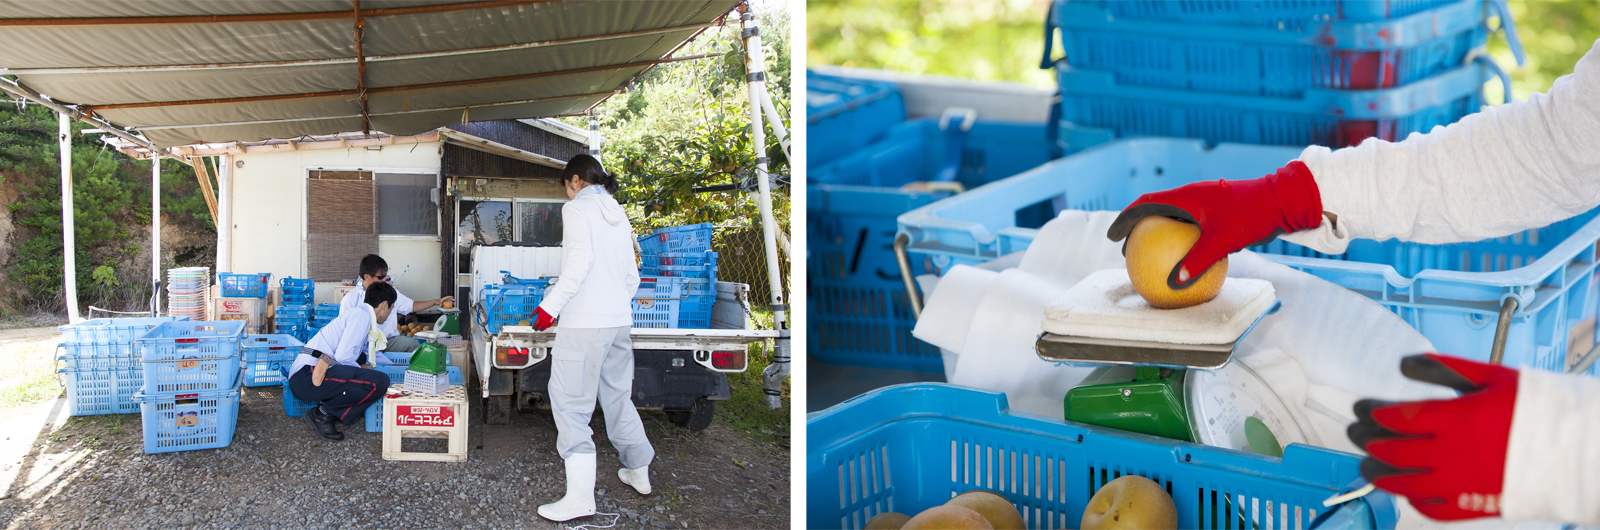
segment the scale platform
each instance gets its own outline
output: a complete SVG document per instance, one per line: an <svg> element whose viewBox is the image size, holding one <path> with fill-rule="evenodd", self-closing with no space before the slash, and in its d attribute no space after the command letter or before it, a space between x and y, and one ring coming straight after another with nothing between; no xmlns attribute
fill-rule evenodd
<svg viewBox="0 0 1600 530"><path fill-rule="evenodd" d="M1238 344L1265 316L1276 313L1281 307L1281 302L1275 301L1268 309L1256 318L1245 332L1233 341L1221 344L1180 344L1150 341L1096 338L1044 333L1037 338L1035 347L1037 355L1044 360L1075 366L1091 367L1114 366L1136 366L1207 370L1216 370L1228 365Z"/></svg>

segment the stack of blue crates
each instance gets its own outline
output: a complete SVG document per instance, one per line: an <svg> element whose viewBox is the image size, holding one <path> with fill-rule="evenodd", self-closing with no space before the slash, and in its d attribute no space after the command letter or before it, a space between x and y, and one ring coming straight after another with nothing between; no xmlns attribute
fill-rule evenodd
<svg viewBox="0 0 1600 530"><path fill-rule="evenodd" d="M145 453L160 453L225 447L230 444L235 428L242 385L240 340L245 323L241 321L177 321L160 324L133 341L138 358L144 365L142 386L132 399L140 406Z"/></svg>
<svg viewBox="0 0 1600 530"><path fill-rule="evenodd" d="M809 353L826 363L931 372L943 371L937 349L910 336L915 322L892 250L897 216L963 189L972 189L1027 170L1060 156L1045 124L983 120L970 114L948 113L944 116L915 119L892 126L883 138L842 157L808 168L808 300L812 300ZM913 262L913 275L935 272L930 263ZM1021 221L1038 227L1048 218L1048 204L1040 215ZM921 181L932 186L903 187Z"/></svg>
<svg viewBox="0 0 1600 530"><path fill-rule="evenodd" d="M642 306L639 299L635 300L636 327L658 327L693 329L709 329L712 309L715 303L718 254L710 250L714 231L714 224L704 223L661 228L639 239L642 265L641 275L642 289L654 289L662 278L679 278L684 280L680 298L673 309L677 316L668 322L662 322L655 319L665 307L655 307L659 303L670 303L663 300L665 293L675 288L668 286L652 295L651 306ZM640 323L642 314L652 315L647 326Z"/></svg>
<svg viewBox="0 0 1600 530"><path fill-rule="evenodd" d="M242 354L244 387L279 386L283 381L279 368L287 368L302 351L304 343L291 335L273 334L246 335L239 343Z"/></svg>
<svg viewBox="0 0 1600 530"><path fill-rule="evenodd" d="M307 305L312 303L315 291L315 284L313 280L307 279L298 279L291 277L286 277L280 281L282 296L281 305Z"/></svg>
<svg viewBox="0 0 1600 530"><path fill-rule="evenodd" d="M312 315L314 310L312 305L307 304L303 305L282 305L277 307L274 333L292 336L303 343L309 341L312 335L310 329Z"/></svg>
<svg viewBox="0 0 1600 530"><path fill-rule="evenodd" d="M1393 141L1451 123L1481 108L1483 85L1498 76L1510 98L1509 77L1479 52L1489 38L1488 17L1498 15L1520 63L1522 53L1504 0L1330 0L1303 2L1160 0L1056 0L1048 17L1043 68L1054 68L1060 89L1058 132L1063 149L1083 148L1116 137L1154 136L1203 138L1208 144L1243 143L1297 147L1320 145L1338 149L1373 137ZM1059 28L1064 56L1052 59L1053 28Z"/></svg>
<svg viewBox="0 0 1600 530"><path fill-rule="evenodd" d="M339 315L340 309L340 305L336 303L324 303L315 305L313 316L308 324L308 338L305 340L309 341L309 337L313 337L325 326Z"/></svg>
<svg viewBox="0 0 1600 530"><path fill-rule="evenodd" d="M134 394L143 384L143 365L133 348L133 341L158 325L179 320L172 317L146 318L96 319L58 327L64 338L57 357L58 372L66 388L69 414L75 416L110 414L125 414L139 412L139 405L132 400Z"/></svg>
<svg viewBox="0 0 1600 530"><path fill-rule="evenodd" d="M807 141L807 167L835 160L881 138L894 126L905 120L905 108L898 88L890 83L823 75L808 70L806 93L807 120L809 135Z"/></svg>

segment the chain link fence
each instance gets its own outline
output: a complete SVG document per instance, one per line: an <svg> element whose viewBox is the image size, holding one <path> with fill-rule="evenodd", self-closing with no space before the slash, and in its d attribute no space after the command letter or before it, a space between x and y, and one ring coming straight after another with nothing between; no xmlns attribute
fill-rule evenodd
<svg viewBox="0 0 1600 530"><path fill-rule="evenodd" d="M762 231L758 228L718 230L713 240L713 250L718 253L717 280L748 284L751 288L749 300L753 309L770 308L771 297ZM786 253L779 249L781 282L785 302L790 301L789 260Z"/></svg>

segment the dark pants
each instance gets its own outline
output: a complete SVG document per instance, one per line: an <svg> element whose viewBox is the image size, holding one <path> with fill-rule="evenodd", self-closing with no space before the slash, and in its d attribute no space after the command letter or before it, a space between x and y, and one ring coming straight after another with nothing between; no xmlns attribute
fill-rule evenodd
<svg viewBox="0 0 1600 530"><path fill-rule="evenodd" d="M362 421L366 408L384 396L390 384L389 376L380 371L350 366L339 365L328 368L321 386L312 385L313 366L305 366L290 377L289 386L294 396L301 400L317 402L324 412L342 423L349 424Z"/></svg>

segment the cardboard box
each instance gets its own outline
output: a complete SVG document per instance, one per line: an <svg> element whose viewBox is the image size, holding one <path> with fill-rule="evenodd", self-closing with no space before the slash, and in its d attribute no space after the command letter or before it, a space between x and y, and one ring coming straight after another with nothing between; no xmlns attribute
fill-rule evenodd
<svg viewBox="0 0 1600 530"><path fill-rule="evenodd" d="M333 289L334 297L331 303L341 303L345 296L350 292L357 289L357 286L349 285L336 285Z"/></svg>
<svg viewBox="0 0 1600 530"><path fill-rule="evenodd" d="M245 320L245 334L260 334L266 321L268 307L267 300L262 298L236 298L216 297L211 305L212 318L219 321L234 320Z"/></svg>

